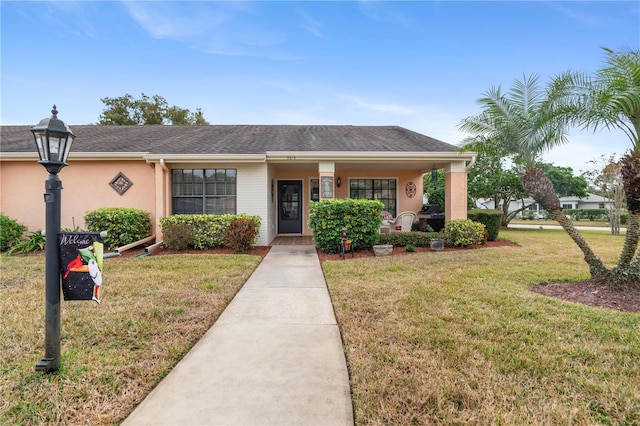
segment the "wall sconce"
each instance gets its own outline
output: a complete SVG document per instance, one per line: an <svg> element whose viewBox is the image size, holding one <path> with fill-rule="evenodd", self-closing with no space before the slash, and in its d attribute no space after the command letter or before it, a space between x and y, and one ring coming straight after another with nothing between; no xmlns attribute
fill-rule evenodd
<svg viewBox="0 0 640 426"><path fill-rule="evenodd" d="M336 181L336 185L339 189L341 185L341 179L339 176Z"/></svg>

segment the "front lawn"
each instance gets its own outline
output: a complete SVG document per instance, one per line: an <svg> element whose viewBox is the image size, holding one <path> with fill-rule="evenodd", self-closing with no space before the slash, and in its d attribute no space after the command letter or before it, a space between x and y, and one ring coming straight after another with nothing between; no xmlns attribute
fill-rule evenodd
<svg viewBox="0 0 640 426"><path fill-rule="evenodd" d="M529 287L542 282L579 281L589 277L580 252L562 230L501 231L500 236L522 246L414 254L325 262L323 267L345 343L357 424L640 424L640 316L565 302L530 292ZM121 422L211 325L261 260L257 255L182 255L105 260L103 303L62 301L62 367L57 375L35 373L35 364L44 354L44 260L42 256L0 258L0 424L74 424L109 425ZM615 263L624 239L601 232L584 232L585 237L610 267Z"/></svg>
<svg viewBox="0 0 640 426"><path fill-rule="evenodd" d="M103 302L99 306L94 302L61 302L61 368L57 374L45 375L35 371L35 365L44 355L44 256L0 257L0 424L35 424L112 425L122 421L212 325L261 260L259 256L237 255L185 255L105 259Z"/></svg>
<svg viewBox="0 0 640 426"><path fill-rule="evenodd" d="M352 382L356 424L505 424L640 424L640 315L584 306L542 296L529 291L531 286L542 282L577 281L588 279L588 270L578 249L563 231L524 230L520 231L501 231L500 237L519 243L521 247L509 247L327 262L323 266L342 333ZM608 266L615 265L624 239L595 231L583 235Z"/></svg>

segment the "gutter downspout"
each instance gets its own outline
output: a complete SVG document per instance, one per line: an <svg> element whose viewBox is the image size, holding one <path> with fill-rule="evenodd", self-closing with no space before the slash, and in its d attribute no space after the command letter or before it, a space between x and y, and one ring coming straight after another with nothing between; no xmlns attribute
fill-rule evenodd
<svg viewBox="0 0 640 426"><path fill-rule="evenodd" d="M169 171L168 167L166 166L164 158L161 158L158 164L159 164L161 169L162 175L161 195L162 199L162 206L161 217L166 217L168 210L169 212L168 200L166 194L168 185L167 184L167 178ZM158 223L156 226L156 236L162 236L161 230L159 226L159 218L156 216L156 220ZM162 242L162 238L157 238L156 243Z"/></svg>
<svg viewBox="0 0 640 426"><path fill-rule="evenodd" d="M476 162L477 155L476 157L475 154L472 158L472 159L469 164L465 167L465 171L468 172L473 168Z"/></svg>

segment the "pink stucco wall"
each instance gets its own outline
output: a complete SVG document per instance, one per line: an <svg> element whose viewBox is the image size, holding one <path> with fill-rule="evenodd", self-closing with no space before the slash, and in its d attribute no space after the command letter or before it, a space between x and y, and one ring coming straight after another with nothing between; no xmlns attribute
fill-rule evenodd
<svg viewBox="0 0 640 426"><path fill-rule="evenodd" d="M335 188L335 198L347 198L349 195L349 178L397 179L398 185L397 189L398 205L398 213L405 211L409 211L418 212L422 207L423 182L421 171L407 170L402 171L366 169L358 170L345 170L336 165L335 173L333 173L335 180L338 176L342 179L340 188ZM309 184L311 178L318 178L319 174L318 170L301 170L289 169L277 170L276 168L275 179L298 179L303 181L304 203L303 234L308 235L312 235L312 231L308 226L308 204L310 200L310 191ZM408 182L413 182L416 186L416 194L412 198L406 195L405 188Z"/></svg>
<svg viewBox="0 0 640 426"><path fill-rule="evenodd" d="M84 216L86 211L104 207L124 207L137 208L150 213L152 222L155 218L154 166L143 161L70 161L69 166L62 169L59 174L63 187L61 194L61 228L79 227L85 230ZM43 229L45 225L44 182L48 176L46 170L35 161L2 161L0 172L0 212L24 224L32 231ZM123 195L119 195L108 183L121 171L134 184Z"/></svg>

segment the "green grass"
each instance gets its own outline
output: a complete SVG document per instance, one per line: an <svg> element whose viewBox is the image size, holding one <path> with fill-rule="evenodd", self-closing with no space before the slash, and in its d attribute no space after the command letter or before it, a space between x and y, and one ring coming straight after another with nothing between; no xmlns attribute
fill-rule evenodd
<svg viewBox="0 0 640 426"><path fill-rule="evenodd" d="M501 231L500 237L519 243L520 247L417 253L381 258L368 258L325 262L323 267L342 333L349 367L356 420L359 425L433 424L540 425L640 424L640 315L589 307L545 297L528 290L532 285L548 282L585 280L589 272L579 251L562 230L531 230ZM259 263L259 256L234 256L180 255L105 260L103 303L62 302L62 367L57 375L44 375L34 371L35 363L44 355L43 257L0 257L0 424L118 424L133 409L207 330ZM614 265L624 240L601 231L582 233L609 267Z"/></svg>
<svg viewBox="0 0 640 426"><path fill-rule="evenodd" d="M103 301L99 306L93 302L61 302L61 369L54 376L35 372L35 365L44 354L44 256L0 257L0 424L80 424L103 425L116 424L125 418L210 327L259 263L261 257L242 255L175 255L105 260Z"/></svg>
<svg viewBox="0 0 640 426"><path fill-rule="evenodd" d="M342 333L352 382L356 424L563 424L640 424L640 315L588 307L545 297L531 292L528 288L539 283L588 279L588 269L577 249L563 231L520 231L501 231L500 237L520 243L521 247L413 254L404 256L362 259L346 262L326 262L323 266ZM615 263L624 239L599 232L584 232L585 237L609 267Z"/></svg>
<svg viewBox="0 0 640 426"><path fill-rule="evenodd" d="M557 221L549 219L535 219L531 220L517 219L510 220L510 224L542 225L560 225ZM603 220L582 220L580 221L572 221L574 226L591 227L597 227L610 228L611 224L607 221ZM627 225L622 225L623 228Z"/></svg>

